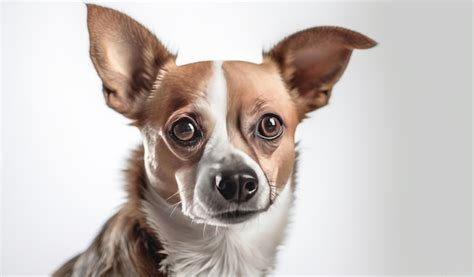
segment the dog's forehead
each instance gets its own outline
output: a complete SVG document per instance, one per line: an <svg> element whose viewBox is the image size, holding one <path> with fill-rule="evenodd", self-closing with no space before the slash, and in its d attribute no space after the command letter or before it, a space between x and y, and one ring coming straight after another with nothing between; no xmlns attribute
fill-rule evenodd
<svg viewBox="0 0 474 277"><path fill-rule="evenodd" d="M214 116L219 115L238 113L244 108L250 108L255 105L257 100L264 101L270 105L281 108L291 102L290 98L276 66L270 63L258 64L240 61L204 61L178 66L170 65L159 75L156 84L158 89L153 94L151 101L147 104L148 115L153 115L148 119L162 126L172 114L183 107L196 105L200 112L206 112L201 109L213 109Z"/></svg>
<svg viewBox="0 0 474 277"><path fill-rule="evenodd" d="M229 110L235 110L243 108L251 109L257 102L266 104L271 106L275 109L279 108L284 111L287 110L287 105L292 103L291 98L276 66L272 63L255 64L247 62L237 61L229 61L223 63L223 69L225 74L229 99Z"/></svg>
<svg viewBox="0 0 474 277"><path fill-rule="evenodd" d="M180 90L187 94L189 99L195 100L200 97L208 98L217 94L226 94L230 101L239 102L239 99L232 99L236 96L243 100L249 98L261 98L286 100L288 97L285 85L281 78L277 68L274 64L270 63L257 64L249 62L239 61L204 61L175 67L175 68L169 72L168 80L175 86L180 87ZM216 87L215 81L220 81L219 87Z"/></svg>
<svg viewBox="0 0 474 277"><path fill-rule="evenodd" d="M245 93L250 91L261 92L268 89L273 90L281 90L283 84L277 68L273 63L254 64L254 63L239 61L226 61L222 63L222 67L225 73L226 79L230 89L235 92Z"/></svg>

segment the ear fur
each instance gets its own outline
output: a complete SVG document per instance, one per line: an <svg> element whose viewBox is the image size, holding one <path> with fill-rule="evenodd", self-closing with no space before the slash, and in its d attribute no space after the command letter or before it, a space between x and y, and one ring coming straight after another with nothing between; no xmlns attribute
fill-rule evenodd
<svg viewBox="0 0 474 277"><path fill-rule="evenodd" d="M151 91L159 71L168 63L174 63L176 57L168 51L158 39L149 31L139 23L128 16L115 10L87 3L87 20L90 42L90 55L95 68L103 83L103 90L107 105L128 118L135 119L140 107L140 103Z"/></svg>
<svg viewBox="0 0 474 277"><path fill-rule="evenodd" d="M282 76L288 87L299 109L301 119L307 113L324 106L328 103L332 88L342 75L348 63L353 50L356 49L366 49L376 46L375 41L359 33L339 27L327 27L315 27L298 32L284 39L275 46L269 51L264 53L264 61L269 62L275 62L279 68Z"/></svg>

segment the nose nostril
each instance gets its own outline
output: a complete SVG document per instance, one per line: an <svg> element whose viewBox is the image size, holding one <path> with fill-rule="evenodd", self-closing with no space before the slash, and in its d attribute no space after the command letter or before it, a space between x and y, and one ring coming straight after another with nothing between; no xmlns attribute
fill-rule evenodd
<svg viewBox="0 0 474 277"><path fill-rule="evenodd" d="M233 179L223 179L216 183L216 185L217 189L222 196L227 200L231 200L231 199L235 198L238 193L238 189L236 184L231 180Z"/></svg>
<svg viewBox="0 0 474 277"><path fill-rule="evenodd" d="M219 190L225 190L227 185L226 186L226 182L224 181L218 181L216 185Z"/></svg>
<svg viewBox="0 0 474 277"><path fill-rule="evenodd" d="M257 187L256 183L253 181L248 181L244 184L244 188L248 193L252 193L256 191Z"/></svg>
<svg viewBox="0 0 474 277"><path fill-rule="evenodd" d="M258 181L252 176L243 176L243 177L240 184L240 200L243 201L247 201L255 195L257 190L258 190Z"/></svg>

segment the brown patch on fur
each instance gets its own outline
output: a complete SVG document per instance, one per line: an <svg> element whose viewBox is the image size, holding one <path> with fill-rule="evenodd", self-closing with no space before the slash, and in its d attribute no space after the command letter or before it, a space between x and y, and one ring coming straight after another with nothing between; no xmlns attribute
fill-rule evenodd
<svg viewBox="0 0 474 277"><path fill-rule="evenodd" d="M160 127L165 125L166 121L170 118L172 114L177 114L184 109L190 111L200 108L193 106L200 99L205 98L206 92L207 84L212 74L212 62L199 62L180 66L169 66L166 73L160 78L159 85L157 84L149 97L143 107L142 114L138 125L142 126L146 123Z"/></svg>
<svg viewBox="0 0 474 277"><path fill-rule="evenodd" d="M270 63L262 64L256 64L244 62L233 61L223 63L228 89L228 131L231 143L236 147L243 151L259 163L271 184L276 186L280 191L284 186L292 173L295 155L294 135L298 120L295 106L279 74L277 67ZM281 138L276 143L268 143L256 137L254 133L255 126L261 117L267 113L277 114L284 122L285 130Z"/></svg>

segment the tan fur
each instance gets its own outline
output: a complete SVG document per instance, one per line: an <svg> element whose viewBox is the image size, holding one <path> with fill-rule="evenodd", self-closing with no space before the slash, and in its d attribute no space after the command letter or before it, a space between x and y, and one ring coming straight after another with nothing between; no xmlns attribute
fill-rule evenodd
<svg viewBox="0 0 474 277"><path fill-rule="evenodd" d="M280 191L286 183L293 169L295 154L294 134L298 120L298 116L295 105L288 93L284 83L279 76L278 69L273 63L256 64L244 62L233 61L224 63L229 93L228 104L228 124L231 143L246 153L260 164L270 182L275 184ZM285 125L285 130L282 138L277 144L269 144L255 138L253 131L254 123L267 113L275 113L281 117ZM256 102L260 107L259 111L255 110Z"/></svg>

